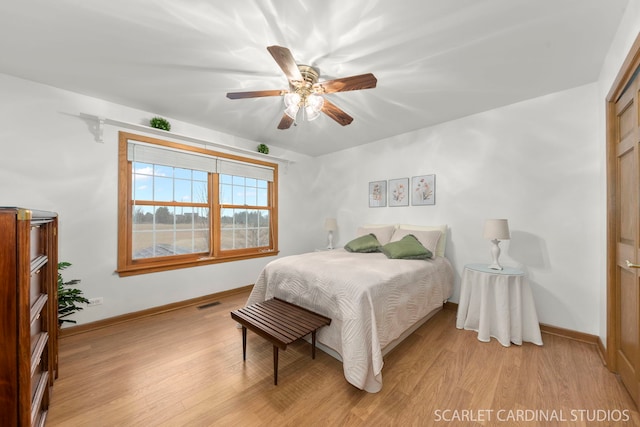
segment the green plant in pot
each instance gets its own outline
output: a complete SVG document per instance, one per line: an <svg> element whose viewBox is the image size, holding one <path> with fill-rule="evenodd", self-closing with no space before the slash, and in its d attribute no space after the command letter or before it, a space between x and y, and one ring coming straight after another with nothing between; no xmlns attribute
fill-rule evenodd
<svg viewBox="0 0 640 427"><path fill-rule="evenodd" d="M161 117L153 117L150 121L150 125L151 127L161 129L166 131L170 131L171 127L170 123L165 119Z"/></svg>
<svg viewBox="0 0 640 427"><path fill-rule="evenodd" d="M257 151L264 154L268 154L269 152L269 147L265 144L259 144L257 147Z"/></svg>
<svg viewBox="0 0 640 427"><path fill-rule="evenodd" d="M85 303L89 303L88 299L81 295L84 293L79 289L75 288L74 286L81 282L79 279L70 280L65 282L62 276L61 271L71 266L71 263L65 262L58 262L58 274L57 278L58 286L58 324L59 328L65 322L76 324L76 321L65 318L84 308L76 304Z"/></svg>

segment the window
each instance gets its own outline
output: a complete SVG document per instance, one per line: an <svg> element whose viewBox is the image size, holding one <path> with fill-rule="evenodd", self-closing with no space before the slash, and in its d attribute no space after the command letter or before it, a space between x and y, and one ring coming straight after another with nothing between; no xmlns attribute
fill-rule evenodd
<svg viewBox="0 0 640 427"><path fill-rule="evenodd" d="M162 140L120 132L119 149L119 199L118 274L124 276L277 254L277 165L269 163Z"/></svg>

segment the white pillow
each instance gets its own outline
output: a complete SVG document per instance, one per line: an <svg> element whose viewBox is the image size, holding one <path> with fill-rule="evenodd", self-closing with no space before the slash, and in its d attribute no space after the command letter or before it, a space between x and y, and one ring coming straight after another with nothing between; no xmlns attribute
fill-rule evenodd
<svg viewBox="0 0 640 427"><path fill-rule="evenodd" d="M384 245L390 242L390 240L395 229L395 225L365 225L358 228L356 233L356 237L358 237L369 234L374 234L381 245Z"/></svg>
<svg viewBox="0 0 640 427"><path fill-rule="evenodd" d="M424 231L428 231L439 230L441 234L436 247L435 255L444 257L446 247L447 225L445 224L433 226L422 226L416 225L400 224L398 228L404 230Z"/></svg>
<svg viewBox="0 0 640 427"><path fill-rule="evenodd" d="M432 253L432 258L436 255L437 245L442 233L438 230L425 231L419 230L414 230L396 229L393 234L390 241L391 242L399 241L404 237L408 235L412 235L427 249Z"/></svg>

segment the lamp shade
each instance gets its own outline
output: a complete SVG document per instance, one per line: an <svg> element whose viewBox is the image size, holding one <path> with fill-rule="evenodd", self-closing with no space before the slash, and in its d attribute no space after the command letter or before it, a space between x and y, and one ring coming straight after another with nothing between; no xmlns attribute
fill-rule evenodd
<svg viewBox="0 0 640 427"><path fill-rule="evenodd" d="M506 240L510 239L510 235L508 223L508 219L487 219L484 226L483 237L486 239L495 240L493 239L502 240Z"/></svg>
<svg viewBox="0 0 640 427"><path fill-rule="evenodd" d="M326 218L325 221L324 227L326 231L336 231L337 229L337 222L335 218Z"/></svg>

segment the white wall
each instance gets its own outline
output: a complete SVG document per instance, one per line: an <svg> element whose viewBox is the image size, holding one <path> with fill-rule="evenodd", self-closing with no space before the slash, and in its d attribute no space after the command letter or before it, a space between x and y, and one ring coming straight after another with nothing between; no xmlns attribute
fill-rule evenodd
<svg viewBox="0 0 640 427"><path fill-rule="evenodd" d="M600 155L601 161L600 193L604 195L601 204L601 214L605 220L602 230L602 238L606 240L606 183L606 151L605 100L628 53L640 30L640 0L629 0L625 13L603 64L598 81L598 90L599 124L598 135L602 142ZM599 337L606 347L607 320L606 315L607 310L606 306L607 302L606 263L602 263L600 274L600 305L599 310L600 314ZM602 245L600 257L606 260L606 245Z"/></svg>
<svg viewBox="0 0 640 427"><path fill-rule="evenodd" d="M595 83L494 110L319 158L319 177L310 191L320 197L314 201L338 219L339 243L343 244L354 236L357 226L364 223L449 224L450 232L447 254L457 273L454 301L458 301L460 275L465 264L490 261L489 242L481 238L485 218L508 218L513 238L501 244L503 264L523 267L528 272L540 321L547 324L593 334L598 333L599 283L597 278L601 268L600 247L605 244L602 233L601 142L597 136L598 91ZM413 176L436 173L436 206L369 208L367 198L368 182Z"/></svg>
<svg viewBox="0 0 640 427"><path fill-rule="evenodd" d="M448 223L451 228L447 252L457 271L456 292L452 300L457 301L460 272L465 263L489 261L489 243L481 238L483 220L488 217L508 217L514 238L502 244L504 264L523 266L529 272L541 322L591 333L598 332L598 281L594 279L600 271L597 249L602 238L599 205L600 149L597 137L597 88L595 84L506 107L319 158L312 159L272 150L274 154L295 158L296 163L281 167L279 192L280 204L279 232L281 256L307 251L326 246L326 233L321 229L325 217L337 217L339 224L336 241L343 244L350 239L358 225L365 222L398 222L422 224ZM60 259L74 263L64 277L79 278L86 297L105 297L103 306L87 308L74 317L82 323L234 288L253 283L263 266L273 257L122 278L116 275L117 195L117 127L106 126L103 144L95 142L89 123L77 117L81 112L141 123L152 114L0 74L0 112L5 122L0 131L3 148L0 160L0 187L2 204L57 211L60 215ZM436 206L368 208L367 193L368 181L436 173L437 187ZM174 131L252 149L255 143L174 121L170 119Z"/></svg>
<svg viewBox="0 0 640 427"><path fill-rule="evenodd" d="M81 323L101 319L252 284L264 265L274 258L270 257L122 278L115 274L117 255L117 127L105 126L104 143L96 142L90 127L95 124L79 118L79 113L94 114L136 123L146 123L153 114L0 74L0 115L2 122L0 129L0 204L59 212L59 259L74 264L63 274L66 279L81 279L80 287L87 297L104 297L104 305L87 308L74 317ZM308 176L294 164L289 166L281 165L279 192L281 212L280 237L283 255L308 250L308 230L297 217L300 193ZM181 123L169 118L173 131L230 145L255 150L256 143ZM272 149L272 154L304 161L305 157Z"/></svg>

